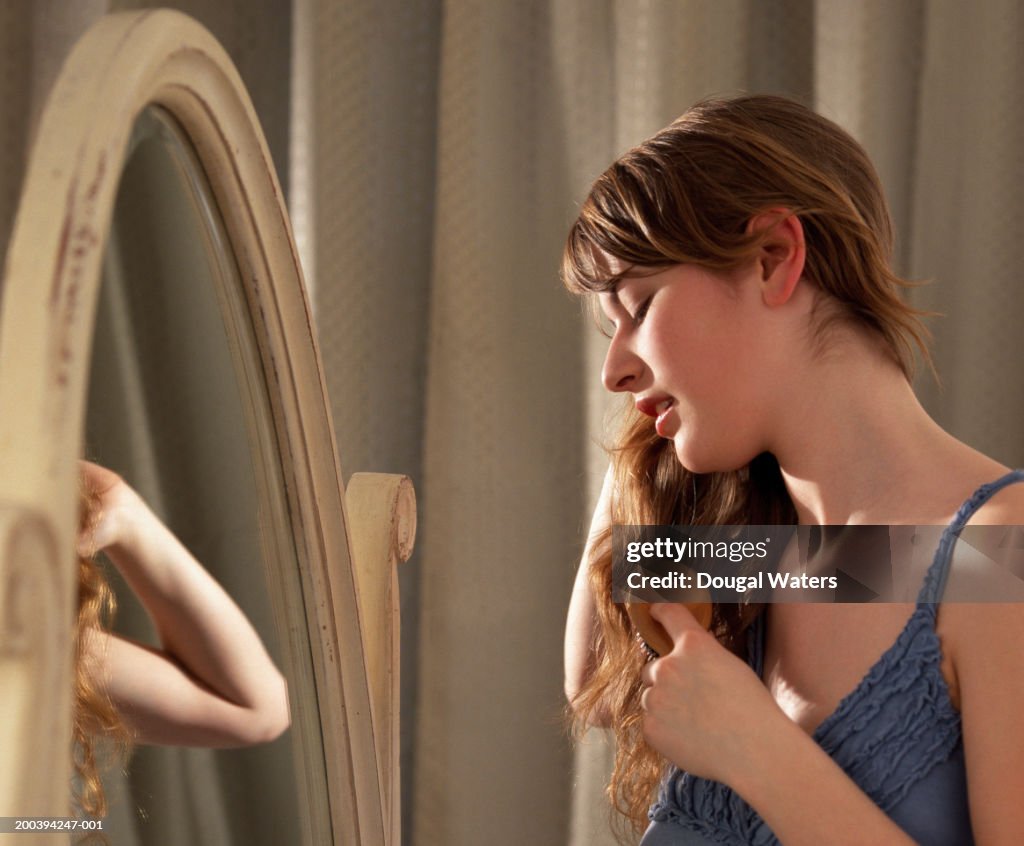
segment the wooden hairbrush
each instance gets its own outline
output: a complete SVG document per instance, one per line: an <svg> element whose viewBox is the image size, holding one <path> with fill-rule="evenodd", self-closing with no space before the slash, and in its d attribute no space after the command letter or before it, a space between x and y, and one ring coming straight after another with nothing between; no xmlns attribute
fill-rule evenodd
<svg viewBox="0 0 1024 846"><path fill-rule="evenodd" d="M650 615L650 605L646 603L626 603L625 609L636 631L639 640L652 657L667 655L673 649L673 642L665 628ZM693 615L699 625L708 631L712 621L712 603L709 601L682 603Z"/></svg>

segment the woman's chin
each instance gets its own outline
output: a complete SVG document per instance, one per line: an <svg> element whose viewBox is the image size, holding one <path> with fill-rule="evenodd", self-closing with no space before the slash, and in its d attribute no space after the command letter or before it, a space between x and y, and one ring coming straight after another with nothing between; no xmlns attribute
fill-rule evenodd
<svg viewBox="0 0 1024 846"><path fill-rule="evenodd" d="M675 453L679 462L684 469L695 474L702 474L714 471L706 469L706 464L691 446L681 437L677 436L674 440Z"/></svg>
<svg viewBox="0 0 1024 846"><path fill-rule="evenodd" d="M705 463L695 440L692 436L688 436L681 428L671 438L675 453L679 462L684 469L692 473L703 473L708 471L702 468Z"/></svg>
<svg viewBox="0 0 1024 846"><path fill-rule="evenodd" d="M746 466L751 459L717 453L707 450L699 450L693 439L685 439L678 433L673 441L677 458L684 469L695 474L704 474L720 472L732 472Z"/></svg>

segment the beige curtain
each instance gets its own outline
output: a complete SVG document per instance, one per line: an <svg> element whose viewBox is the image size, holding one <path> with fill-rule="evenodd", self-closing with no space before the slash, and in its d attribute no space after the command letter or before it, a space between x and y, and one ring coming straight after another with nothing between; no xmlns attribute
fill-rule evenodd
<svg viewBox="0 0 1024 846"><path fill-rule="evenodd" d="M401 454L416 469L422 516L415 586L404 593L404 665L417 683L406 695L406 842L421 844L611 844L602 797L609 752L601 738L571 754L559 724L561 635L568 590L590 504L605 464L599 448L608 407L596 377L604 345L558 289L556 274L562 238L590 181L621 151L657 129L702 96L741 90L781 92L803 97L852 130L869 148L888 188L900 232L899 260L904 273L937 280L914 294L922 306L947 313L936 329L936 354L946 387L941 393L922 377L920 391L930 407L954 433L1012 465L1024 462L1024 439L1019 430L1019 322L1024 306L1014 267L1021 257L1018 206L1022 141L1020 5L1010 0L965 5L958 2L637 0L359 4L309 0L313 76L311 204L318 317L342 442L372 458ZM346 423L355 398L375 414Z"/></svg>
<svg viewBox="0 0 1024 846"><path fill-rule="evenodd" d="M1019 284L1021 150L1024 146L1020 4L1013 0L968 4L953 0L779 0L344 0L300 0L255 5L225 0L178 4L211 27L239 62L286 180L312 290L344 468L411 473L417 485L421 515L418 553L402 573L404 831L407 844L610 844L601 797L609 753L600 738L573 752L561 724L561 635L569 589L603 461L599 447L608 406L597 378L603 342L556 283L561 240L590 181L621 151L657 129L702 96L745 89L801 95L852 130L869 148L887 185L897 219L901 270L935 282L914 293L917 303L947 315L934 323L942 391L922 377L918 390L937 418L955 434L1008 464L1024 464L1019 384L1024 290ZM35 101L68 37L57 3L0 3L6 74L0 74L4 168L0 174L0 224L7 233Z"/></svg>

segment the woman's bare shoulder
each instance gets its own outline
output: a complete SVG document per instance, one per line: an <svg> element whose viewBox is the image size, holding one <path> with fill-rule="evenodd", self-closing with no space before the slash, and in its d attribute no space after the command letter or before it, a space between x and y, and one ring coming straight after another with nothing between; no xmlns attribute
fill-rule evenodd
<svg viewBox="0 0 1024 846"><path fill-rule="evenodd" d="M1020 659L1020 646L1024 639L1024 604L1020 603L943 604L944 625L948 636L943 638L944 646L951 651L958 685L972 824L978 842L1020 842L1019 835L1024 829L1024 809L1018 799L1024 786L1024 728L1019 719L1020 706L1024 699L1024 663Z"/></svg>
<svg viewBox="0 0 1024 846"><path fill-rule="evenodd" d="M1004 486L974 512L954 547L937 626L954 678L953 688L966 705L988 695L989 689L1013 677L1024 686L1024 664L1019 659L1020 644L1024 642L1024 546L1012 540L1015 535L1024 543L1024 482ZM1010 471L1003 467L990 481Z"/></svg>

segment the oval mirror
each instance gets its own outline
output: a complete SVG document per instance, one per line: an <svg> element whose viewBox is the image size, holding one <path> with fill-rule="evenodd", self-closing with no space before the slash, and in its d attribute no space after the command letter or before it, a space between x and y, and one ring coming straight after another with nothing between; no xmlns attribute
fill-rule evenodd
<svg viewBox="0 0 1024 846"><path fill-rule="evenodd" d="M239 389L235 373L245 371L257 351L251 331L236 339L234 361L216 292L240 289L237 266L209 185L187 137L167 110L151 105L136 120L119 186L103 264L89 379L85 435L85 456L121 473L241 607L296 691L314 677L308 630L276 631L275 620L287 620L289 602L303 603L295 547L261 550L260 513L287 512L283 486L268 486L261 502L251 455L245 403L266 420L272 415L264 384L254 380L246 397ZM317 807L298 809L318 792L294 777L296 771L316 784L326 784L322 740L315 730L302 739L307 764L294 761L290 732L274 743L235 751L143 746L133 751L127 783L115 769L105 773L109 825L119 846L165 843L282 843L295 838L295 826L317 817ZM118 633L157 647L160 642L135 594L117 579ZM271 554L279 557L276 567L267 567ZM315 714L301 717L316 726Z"/></svg>
<svg viewBox="0 0 1024 846"><path fill-rule="evenodd" d="M137 757L131 782L110 787L146 813L152 835L125 819L142 842L397 844L397 597L393 566L409 555L415 523L411 489L405 477L354 476L347 495L342 487L310 314L277 180L250 102L227 56L205 29L181 14L161 10L111 15L92 28L72 52L44 110L10 246L0 309L0 711L0 816L64 816L70 799L70 627L77 590L74 561L79 456L95 458L125 475L246 610L288 680L292 727L284 738L264 747L232 752L160 750ZM122 624L137 637L142 614L122 590ZM211 826L210 798L224 796ZM346 502L356 522L346 526Z"/></svg>

